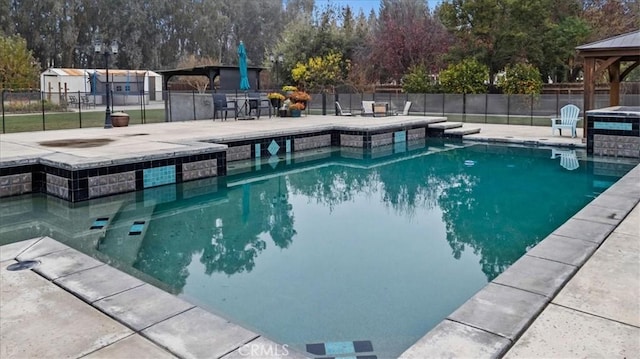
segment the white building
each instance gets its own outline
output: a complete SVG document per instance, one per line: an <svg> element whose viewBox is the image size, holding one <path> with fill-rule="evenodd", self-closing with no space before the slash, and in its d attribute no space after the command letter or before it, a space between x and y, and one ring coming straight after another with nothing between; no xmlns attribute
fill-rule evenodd
<svg viewBox="0 0 640 359"><path fill-rule="evenodd" d="M94 104L101 104L105 102L106 96L106 70L100 69L51 68L41 73L41 91L45 94L45 98L54 103L60 103L62 99L84 99ZM115 105L125 105L140 104L143 98L147 104L151 101L162 100L162 77L156 72L145 70L135 70L109 69L109 76L110 86L113 98L111 102Z"/></svg>

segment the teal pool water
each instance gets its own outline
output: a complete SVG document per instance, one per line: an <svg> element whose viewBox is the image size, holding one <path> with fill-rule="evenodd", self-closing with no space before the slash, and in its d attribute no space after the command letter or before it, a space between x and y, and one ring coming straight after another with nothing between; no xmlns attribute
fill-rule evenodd
<svg viewBox="0 0 640 359"><path fill-rule="evenodd" d="M501 272L628 171L634 163L594 161L579 151L552 159L553 149L429 141L396 148L390 147L370 153L344 149L313 151L299 156L265 159L260 163L235 164L226 178L165 186L130 194L73 204L40 195L21 196L1 201L0 245L45 234L111 264L276 341L304 351L307 344L371 341L371 354L381 358L396 357Z"/></svg>

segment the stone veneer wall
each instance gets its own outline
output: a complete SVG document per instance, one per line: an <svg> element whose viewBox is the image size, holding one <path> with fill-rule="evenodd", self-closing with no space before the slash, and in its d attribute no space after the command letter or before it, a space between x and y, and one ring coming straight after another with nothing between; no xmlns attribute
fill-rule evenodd
<svg viewBox="0 0 640 359"><path fill-rule="evenodd" d="M32 173L23 173L17 174L4 176L0 177L0 197L5 197L27 193L31 193L33 191L32 184Z"/></svg>
<svg viewBox="0 0 640 359"><path fill-rule="evenodd" d="M251 158L251 145L247 144L245 145L233 146L229 146L227 150L227 162L242 160L249 159Z"/></svg>
<svg viewBox="0 0 640 359"><path fill-rule="evenodd" d="M426 129L424 128L418 128L416 129L411 129L407 131L408 133L407 140L410 141L418 139L421 139L426 137Z"/></svg>
<svg viewBox="0 0 640 359"><path fill-rule="evenodd" d="M182 163L182 177L183 181L185 181L203 178L213 177L217 176L217 159L212 159L210 160L198 161L187 163Z"/></svg>
<svg viewBox="0 0 640 359"><path fill-rule="evenodd" d="M300 151L331 146L331 137L330 133L325 135L297 138L294 139L294 147L296 151Z"/></svg>
<svg viewBox="0 0 640 359"><path fill-rule="evenodd" d="M64 177L58 176L48 173L45 175L46 187L46 193L53 195L57 197L65 199L69 199L69 179Z"/></svg>
<svg viewBox="0 0 640 359"><path fill-rule="evenodd" d="M89 177L88 179L89 189L89 198L93 198L131 191L135 191L136 187L136 178L135 171L128 171L115 174Z"/></svg>
<svg viewBox="0 0 640 359"><path fill-rule="evenodd" d="M358 135L340 134L340 146L347 147L356 147L360 148L364 147L364 142L363 135Z"/></svg>
<svg viewBox="0 0 640 359"><path fill-rule="evenodd" d="M597 155L619 157L625 157L640 158L640 137L610 135L594 134L593 137L593 154Z"/></svg>
<svg viewBox="0 0 640 359"><path fill-rule="evenodd" d="M393 143L393 132L389 132L387 133L377 134L371 136L371 147L376 147L388 145Z"/></svg>

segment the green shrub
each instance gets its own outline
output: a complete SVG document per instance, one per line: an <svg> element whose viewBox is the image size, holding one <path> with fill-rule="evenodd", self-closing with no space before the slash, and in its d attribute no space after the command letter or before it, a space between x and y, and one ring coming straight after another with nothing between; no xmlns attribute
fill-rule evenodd
<svg viewBox="0 0 640 359"><path fill-rule="evenodd" d="M489 78L489 70L487 66L480 63L474 59L466 59L459 63L449 65L446 69L441 71L439 75L439 81L444 91L448 93L467 94L475 94L486 93L488 88L487 86Z"/></svg>

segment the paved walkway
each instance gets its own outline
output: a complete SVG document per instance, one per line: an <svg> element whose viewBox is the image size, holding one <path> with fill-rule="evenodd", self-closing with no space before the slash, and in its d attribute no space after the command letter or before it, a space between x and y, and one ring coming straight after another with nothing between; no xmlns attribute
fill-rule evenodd
<svg viewBox="0 0 640 359"><path fill-rule="evenodd" d="M263 350L280 350L279 356L283 356L282 346L227 322L223 322L188 304L179 303L155 312L146 302L163 294L143 292L150 286L130 278L115 280L123 274L70 249L57 247L54 240L40 238L0 247L0 358L60 357L79 358L119 358L222 357L226 358L265 357ZM614 230L592 256L583 258L586 262L505 355L510 358L523 357L635 357L640 350L640 208L637 204L640 197L640 177L636 166L636 177L629 180L634 191L630 197L636 204L632 212ZM136 138L126 150L146 149L150 142L175 146L179 140L216 136L240 136L262 131L281 131L292 126L303 128L332 125L337 121L370 121L374 119L347 119L328 116L309 116L301 120L279 119L224 123L205 121L134 126L111 129L85 129L0 135L1 160L21 158L54 152L71 153L76 156L100 157L106 151L115 150L130 138ZM581 139L550 137L550 128L481 124L482 133L468 137L485 140L583 146ZM106 136L119 139L98 149L53 149L41 146L39 142L48 140ZM7 267L18 259L37 258L42 263L32 270L8 271ZM454 356L488 357L493 355L460 346ZM126 299L133 291L144 291L135 299ZM197 325L196 318L204 318L206 324ZM145 133L144 141L131 135ZM115 305L119 296L126 307ZM300 357L297 353L290 352L289 357Z"/></svg>

